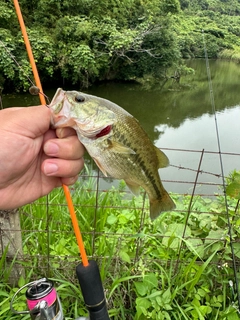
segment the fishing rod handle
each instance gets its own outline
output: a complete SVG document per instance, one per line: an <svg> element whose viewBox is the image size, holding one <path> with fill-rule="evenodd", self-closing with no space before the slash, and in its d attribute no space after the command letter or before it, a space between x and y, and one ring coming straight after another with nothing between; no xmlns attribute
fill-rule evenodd
<svg viewBox="0 0 240 320"><path fill-rule="evenodd" d="M82 292L85 303L87 308L89 312L90 320L110 320L107 309L105 297L101 280L99 269L97 264L95 260L90 260L88 266L83 266L83 264L79 264L76 268L76 272Z"/></svg>

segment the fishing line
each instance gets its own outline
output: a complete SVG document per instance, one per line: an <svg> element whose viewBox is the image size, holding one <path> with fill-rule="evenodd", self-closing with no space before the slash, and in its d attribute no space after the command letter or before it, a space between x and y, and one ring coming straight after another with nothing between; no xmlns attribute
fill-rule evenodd
<svg viewBox="0 0 240 320"><path fill-rule="evenodd" d="M44 96L46 99L48 104L50 104L50 102L49 97L44 94L34 83L32 80L26 73L22 67L18 62L14 56L1 40L0 39L0 43L4 49L10 57L22 72L23 74L28 80L32 85L29 89L30 94L32 95L36 95L40 94Z"/></svg>
<svg viewBox="0 0 240 320"><path fill-rule="evenodd" d="M0 43L7 53L19 68L23 73L32 85L35 86L34 82L32 80L25 72L21 66L15 58L13 54L10 51L0 39Z"/></svg>
<svg viewBox="0 0 240 320"><path fill-rule="evenodd" d="M238 313L240 313L239 308L240 310L240 295L237 274L237 269L234 251L233 245L233 241L231 225L229 211L228 206L228 202L226 192L226 185L224 177L223 161L222 156L220 138L217 118L216 111L216 107L215 103L213 90L212 81L208 57L207 48L204 35L204 30L202 30L205 57L206 65L208 80L212 110L214 117L215 125L217 140L218 149L220 164L222 180L222 184L224 193L224 199L225 203L227 220L228 224L228 234L230 241L231 254L232 254L233 267L235 282L235 289L237 294L238 306Z"/></svg>

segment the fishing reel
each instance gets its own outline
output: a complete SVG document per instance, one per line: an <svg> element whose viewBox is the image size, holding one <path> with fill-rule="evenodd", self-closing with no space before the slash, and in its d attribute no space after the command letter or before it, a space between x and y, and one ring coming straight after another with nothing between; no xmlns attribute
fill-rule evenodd
<svg viewBox="0 0 240 320"><path fill-rule="evenodd" d="M64 320L64 315L60 300L52 281L46 278L43 278L24 285L13 295L10 305L11 311L16 314L29 314L32 320ZM82 317L77 318L76 320L110 320L107 309L105 297L97 264L94 260L91 260L87 266L80 264L76 267L76 272L82 292L85 304L89 313L89 318ZM28 310L24 311L17 311L13 308L13 304L16 297L24 288L27 288L25 295L27 301Z"/></svg>
<svg viewBox="0 0 240 320"><path fill-rule="evenodd" d="M11 301L10 306L12 312L16 314L29 314L32 320L64 320L64 316L63 311L60 300L57 293L52 281L46 278L43 278L38 280L31 282L21 287L14 295ZM20 292L27 287L27 290L25 294L26 298L27 305L29 310L23 311L17 311L13 308L13 304L15 299ZM80 317L75 320L88 320L89 318L84 317Z"/></svg>

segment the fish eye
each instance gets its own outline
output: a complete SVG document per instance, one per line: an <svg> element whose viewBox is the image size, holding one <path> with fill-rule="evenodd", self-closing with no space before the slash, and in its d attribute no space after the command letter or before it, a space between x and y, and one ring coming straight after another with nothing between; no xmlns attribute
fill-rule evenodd
<svg viewBox="0 0 240 320"><path fill-rule="evenodd" d="M79 103L81 103L85 101L85 98L81 95L76 95L75 97L75 101Z"/></svg>

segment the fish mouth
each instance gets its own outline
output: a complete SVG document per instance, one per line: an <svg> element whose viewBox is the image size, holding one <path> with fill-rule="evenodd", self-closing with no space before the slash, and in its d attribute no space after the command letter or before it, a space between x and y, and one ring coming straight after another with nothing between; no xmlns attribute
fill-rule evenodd
<svg viewBox="0 0 240 320"><path fill-rule="evenodd" d="M63 106L63 104L65 97L65 91L60 88L58 88L50 104L49 103L49 107L54 114L56 114L60 112Z"/></svg>
<svg viewBox="0 0 240 320"><path fill-rule="evenodd" d="M57 116L53 114L52 113L51 122L51 126L53 129L66 127L70 127L75 125L75 122L71 119L67 119L67 117L63 116Z"/></svg>
<svg viewBox="0 0 240 320"><path fill-rule="evenodd" d="M68 109L65 105L67 101L65 93L65 91L60 88L58 88L49 106L50 109L52 113L51 118L51 127L54 128L66 127L71 126L74 124L72 119L69 119Z"/></svg>

